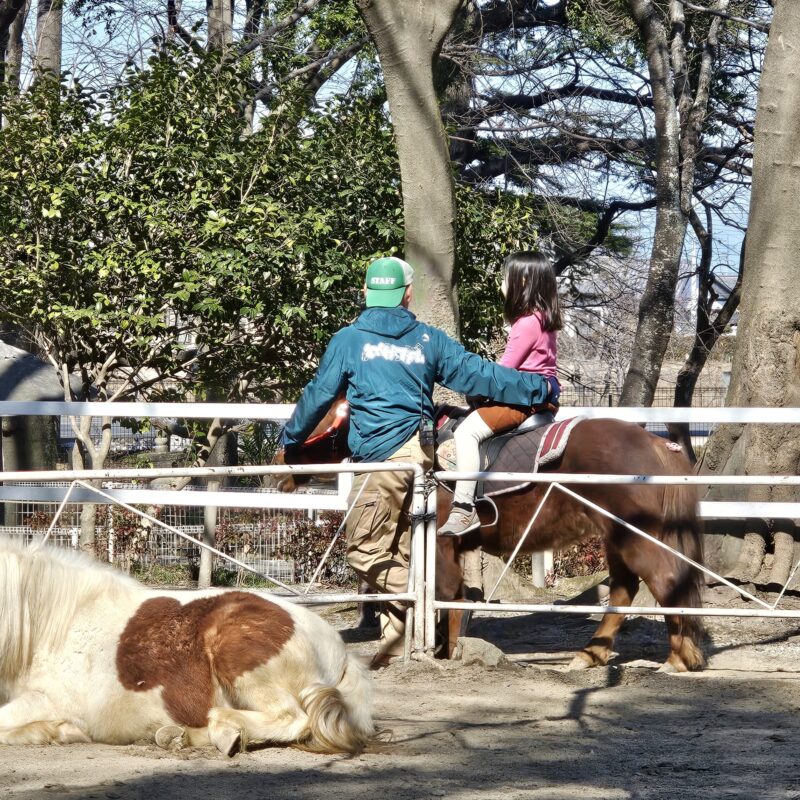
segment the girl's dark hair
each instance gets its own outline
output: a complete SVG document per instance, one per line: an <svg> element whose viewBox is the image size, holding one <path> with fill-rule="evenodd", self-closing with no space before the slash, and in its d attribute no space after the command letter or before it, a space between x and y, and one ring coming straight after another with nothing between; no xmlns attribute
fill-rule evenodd
<svg viewBox="0 0 800 800"><path fill-rule="evenodd" d="M505 259L503 271L507 288L504 309L504 317L510 325L522 317L530 315L538 311L541 315L542 327L544 331L559 331L563 326L562 316L558 296L555 273L549 260L542 253L521 251L512 253Z"/></svg>

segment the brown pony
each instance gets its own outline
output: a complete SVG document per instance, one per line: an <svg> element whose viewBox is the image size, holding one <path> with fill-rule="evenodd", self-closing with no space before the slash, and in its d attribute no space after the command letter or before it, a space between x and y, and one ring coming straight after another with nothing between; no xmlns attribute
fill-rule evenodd
<svg viewBox="0 0 800 800"><path fill-rule="evenodd" d="M642 579L660 605L671 607L699 607L701 603L702 574L676 556L555 488L545 503L522 548L522 553L564 548L596 535L604 540L609 572L610 606L630 606ZM562 458L541 471L586 474L682 475L692 472L685 454L671 450L667 442L635 424L612 419L586 419L575 424ZM702 563L701 530L696 512L697 492L692 486L565 484L571 490L696 561ZM464 541L445 538L438 539L437 576L437 599L453 599L463 593L460 562L461 552L478 546L500 555L512 552L526 529L548 487L544 484L532 484L519 490L495 496L497 515L487 502L477 504L484 528ZM704 662L699 647L702 630L698 617L666 616L670 651L664 670L681 672L701 668ZM611 656L614 639L625 617L619 614L606 614L588 645L574 657L570 668L577 669L606 664ZM440 491L437 498L440 525L449 513L451 494ZM451 617L450 632L460 621Z"/></svg>
<svg viewBox="0 0 800 800"><path fill-rule="evenodd" d="M702 574L676 556L555 488L543 507L522 548L522 553L564 548L591 537L600 535L604 542L609 570L610 606L630 606L642 579L660 605L668 607L700 607ZM611 419L587 419L574 424L564 455L541 471L586 474L682 475L691 473L691 465L683 453L673 451L669 443L635 424ZM701 529L696 511L697 490L687 485L564 485L568 488L696 561L702 563ZM490 553L510 554L522 537L548 486L535 483L495 497L496 511L486 502L477 503L483 529L460 539L438 538L436 599L446 601L464 598L461 555L480 546ZM663 670L681 672L702 668L703 660L699 645L703 630L698 617L666 616L670 653ZM570 668L579 669L606 664L612 655L613 641L624 619L624 614L606 614L591 640L573 659ZM441 525L449 514L451 493L442 487L437 494L438 521ZM448 654L452 654L455 632L459 629L461 612L451 612L446 632L449 636ZM318 426L321 431L330 424L327 418Z"/></svg>

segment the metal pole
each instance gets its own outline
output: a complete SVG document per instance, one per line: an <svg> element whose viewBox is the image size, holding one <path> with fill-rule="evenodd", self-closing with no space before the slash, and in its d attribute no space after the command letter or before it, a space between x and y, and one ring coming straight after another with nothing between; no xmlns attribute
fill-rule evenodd
<svg viewBox="0 0 800 800"><path fill-rule="evenodd" d="M544 588L545 584L545 555L544 551L533 553L531 557L532 575L532 585L536 588Z"/></svg>
<svg viewBox="0 0 800 800"><path fill-rule="evenodd" d="M423 473L414 475L413 493L411 511L412 526L411 557L409 568L409 592L415 595L414 605L406 613L411 615L412 637L411 657L419 659L423 654L425 646L425 617L424 612L425 590L425 542L426 520L425 477Z"/></svg>
<svg viewBox="0 0 800 800"><path fill-rule="evenodd" d="M436 582L437 530L437 493L435 489L427 496L426 511L425 540L425 554L426 558L425 571L424 618L424 651L427 656L432 658L435 654L436 638L436 613L435 604Z"/></svg>
<svg viewBox="0 0 800 800"><path fill-rule="evenodd" d="M610 613L626 615L651 616L665 616L670 615L700 617L706 616L723 617L754 617L800 619L800 610L780 610L745 608L679 607L625 606L603 606L555 604L496 603L476 602L449 602L435 601L435 608L471 611L503 612L550 613L581 615L603 614Z"/></svg>
<svg viewBox="0 0 800 800"><path fill-rule="evenodd" d="M769 486L790 485L800 485L800 475L771 476L767 475L655 475L625 474L573 473L544 472L540 473L516 472L460 472L447 470L435 472L437 478L447 482L461 480L483 480L490 479L494 482L519 483L560 483L570 485L578 484L613 485L680 485L713 486L719 485L734 486L765 485Z"/></svg>
<svg viewBox="0 0 800 800"><path fill-rule="evenodd" d="M258 476L272 474L284 475L289 474L313 475L318 474L336 474L341 472L364 473L395 471L417 471L422 468L412 462L396 462L302 465L281 465L165 468L141 469L130 468L122 469L22 471L2 473L2 483L32 483L45 481L92 480L118 481L127 479L146 480L168 477L189 477L202 478Z"/></svg>

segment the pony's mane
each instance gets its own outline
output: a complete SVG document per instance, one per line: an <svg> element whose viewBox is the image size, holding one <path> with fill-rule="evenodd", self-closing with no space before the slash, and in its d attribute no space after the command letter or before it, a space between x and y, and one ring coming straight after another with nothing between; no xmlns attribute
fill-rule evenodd
<svg viewBox="0 0 800 800"><path fill-rule="evenodd" d="M87 602L101 598L103 602L113 604L124 595L128 595L138 587L136 582L86 555L65 549L25 547L6 541L0 537L0 683L19 675L30 665L33 654L38 650L55 648L64 640L77 609Z"/></svg>

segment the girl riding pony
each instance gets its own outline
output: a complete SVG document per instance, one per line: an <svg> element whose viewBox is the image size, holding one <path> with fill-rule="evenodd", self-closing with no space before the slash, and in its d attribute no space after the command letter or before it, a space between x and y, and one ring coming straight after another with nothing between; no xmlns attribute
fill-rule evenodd
<svg viewBox="0 0 800 800"><path fill-rule="evenodd" d="M504 296L504 318L511 327L504 353L500 360L501 365L541 375L551 384L550 401L556 403L561 390L556 375L557 351L557 331L563 327L554 270L546 257L537 252L515 252L505 259L501 290ZM480 471L479 444L495 434L511 430L523 422L532 413L530 408L488 402L470 413L455 431L457 471L474 472ZM460 536L480 528L480 523L474 504L476 481L461 480L456 483L452 509L447 521L437 532L443 536Z"/></svg>

